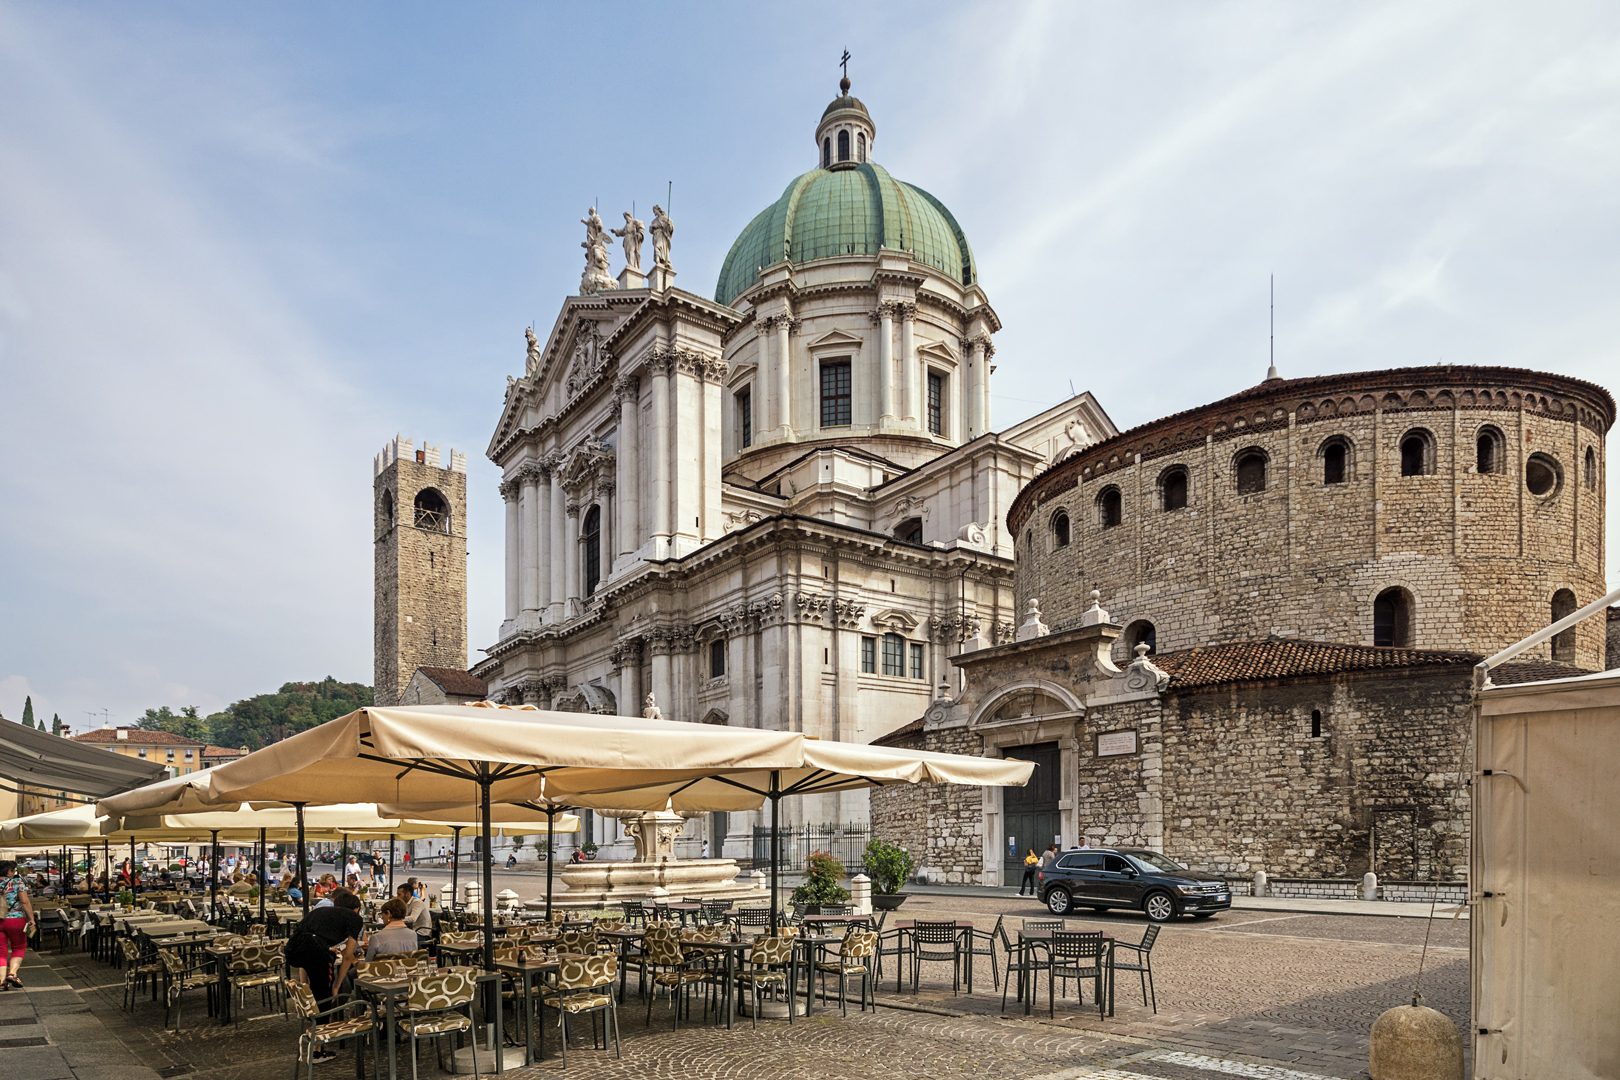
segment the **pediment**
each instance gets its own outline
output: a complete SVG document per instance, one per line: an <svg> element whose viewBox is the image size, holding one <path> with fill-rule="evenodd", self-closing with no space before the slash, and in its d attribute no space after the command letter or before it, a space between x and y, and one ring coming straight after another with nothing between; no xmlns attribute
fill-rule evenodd
<svg viewBox="0 0 1620 1080"><path fill-rule="evenodd" d="M921 358L930 358L954 364L960 360L958 356L944 344L940 342L929 342L918 347L917 351Z"/></svg>
<svg viewBox="0 0 1620 1080"><path fill-rule="evenodd" d="M546 401L555 385L562 382L564 404L614 365L614 357L604 343L628 315L621 304L610 305L602 296L589 297L570 297L565 301L548 337L542 342L536 339L529 343L524 361L524 374L521 378L508 377L505 404L490 447L491 454L522 426L524 413L533 405Z"/></svg>
<svg viewBox="0 0 1620 1080"><path fill-rule="evenodd" d="M920 624L919 620L908 612L900 609L886 609L871 615L871 621L875 627L901 633L908 633L915 630Z"/></svg>
<svg viewBox="0 0 1620 1080"><path fill-rule="evenodd" d="M726 382L727 388L737 388L754 376L758 369L758 365L753 362L744 362L746 363L733 364Z"/></svg>
<svg viewBox="0 0 1620 1080"><path fill-rule="evenodd" d="M849 347L858 348L864 345L864 339L841 330L835 329L808 342L807 347L811 349L817 349L827 347Z"/></svg>

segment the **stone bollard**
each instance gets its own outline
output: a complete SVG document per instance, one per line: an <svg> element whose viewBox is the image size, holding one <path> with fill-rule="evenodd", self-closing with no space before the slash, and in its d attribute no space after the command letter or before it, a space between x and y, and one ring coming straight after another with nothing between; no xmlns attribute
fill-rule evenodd
<svg viewBox="0 0 1620 1080"><path fill-rule="evenodd" d="M1378 885L1376 873L1368 872L1363 876L1361 891L1363 900L1373 901L1378 899Z"/></svg>
<svg viewBox="0 0 1620 1080"><path fill-rule="evenodd" d="M447 882L439 889L440 902L440 906L447 909L453 906L454 900L454 889L451 883Z"/></svg>
<svg viewBox="0 0 1620 1080"><path fill-rule="evenodd" d="M482 892L481 883L473 881L463 883L463 903L470 910L477 912L482 912Z"/></svg>
<svg viewBox="0 0 1620 1080"><path fill-rule="evenodd" d="M764 891L768 889L769 885L769 878L765 871L756 869L750 874L750 880L752 888L758 891Z"/></svg>
<svg viewBox="0 0 1620 1080"><path fill-rule="evenodd" d="M1254 875L1254 879L1252 889L1252 896L1259 898L1263 898L1267 896L1268 884L1268 878L1266 874L1263 870L1257 870Z"/></svg>
<svg viewBox="0 0 1620 1080"><path fill-rule="evenodd" d="M645 899L647 903L667 902L670 894L667 889L655 885L647 891Z"/></svg>
<svg viewBox="0 0 1620 1080"><path fill-rule="evenodd" d="M869 877L863 874L857 874L851 880L850 886L852 913L860 915L868 915L872 914L871 885Z"/></svg>
<svg viewBox="0 0 1620 1080"><path fill-rule="evenodd" d="M1369 1055L1369 1075L1372 1080L1463 1080L1463 1053L1461 1037L1454 1023L1442 1013L1424 1006L1410 1005L1392 1008L1381 1014L1372 1025Z"/></svg>

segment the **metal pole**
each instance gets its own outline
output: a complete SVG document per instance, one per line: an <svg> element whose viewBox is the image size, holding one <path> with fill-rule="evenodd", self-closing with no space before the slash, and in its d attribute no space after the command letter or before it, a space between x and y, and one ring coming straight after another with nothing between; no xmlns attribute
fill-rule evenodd
<svg viewBox="0 0 1620 1080"><path fill-rule="evenodd" d="M218 919L217 900L218 861L217 855L218 845L218 830L212 830L209 857L210 879L210 918ZM133 876L133 858L132 860L132 878Z"/></svg>
<svg viewBox="0 0 1620 1080"><path fill-rule="evenodd" d="M486 971L494 972L493 947L493 932L494 928L491 853L491 784L487 762L481 766L480 784L482 849L480 856L482 864L484 935L484 955ZM499 1009L499 998L495 997L495 1007Z"/></svg>
<svg viewBox="0 0 1620 1080"><path fill-rule="evenodd" d="M106 871L110 864L110 842L105 837L103 842L104 852L104 874L105 886L103 890L104 902L111 902L111 886L110 875L106 875ZM93 892L94 879L92 875L87 883L87 895Z"/></svg>
<svg viewBox="0 0 1620 1080"><path fill-rule="evenodd" d="M778 812L780 797L780 771L773 771L769 795L771 806L771 931L773 936L777 934L779 905L778 900L779 862Z"/></svg>
<svg viewBox="0 0 1620 1080"><path fill-rule="evenodd" d="M304 803L295 803L297 831L297 866L301 897L303 915L307 917L310 909L309 893L310 889L307 874L307 863L305 841Z"/></svg>
<svg viewBox="0 0 1620 1080"><path fill-rule="evenodd" d="M546 841L546 917L548 924L552 918L553 878L553 867L554 855L553 842L554 827L557 810L549 807L546 812L548 817Z"/></svg>
<svg viewBox="0 0 1620 1080"><path fill-rule="evenodd" d="M136 864L135 857L136 843L132 834L130 841L130 877L131 883L130 887L133 894L136 875Z"/></svg>
<svg viewBox="0 0 1620 1080"><path fill-rule="evenodd" d="M453 910L459 890L458 876L459 862L459 838L462 826L453 826L452 867L452 889L451 904Z"/></svg>
<svg viewBox="0 0 1620 1080"><path fill-rule="evenodd" d="M384 900L393 895L394 885L395 834L390 833L387 877Z"/></svg>
<svg viewBox="0 0 1620 1080"><path fill-rule="evenodd" d="M348 861L348 834L344 831L341 842L340 863L337 876L340 887L348 888L346 869Z"/></svg>
<svg viewBox="0 0 1620 1080"><path fill-rule="evenodd" d="M266 830L261 827L259 842L258 881L260 916L260 923L266 922L266 893L268 888L267 875L267 857Z"/></svg>

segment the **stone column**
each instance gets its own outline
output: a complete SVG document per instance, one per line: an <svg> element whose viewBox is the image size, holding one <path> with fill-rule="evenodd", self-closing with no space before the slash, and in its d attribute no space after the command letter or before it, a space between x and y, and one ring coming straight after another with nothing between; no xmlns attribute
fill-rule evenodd
<svg viewBox="0 0 1620 1080"><path fill-rule="evenodd" d="M918 397L921 375L919 371L914 336L914 324L916 309L915 303L902 303L897 306L900 321L900 348L902 371L902 389L903 399L899 411L905 426L921 426L919 418L923 415L919 408Z"/></svg>
<svg viewBox="0 0 1620 1080"><path fill-rule="evenodd" d="M753 421L755 446L764 437L768 436L773 429L769 427L769 421L775 414L774 398L775 388L770 365L770 320L765 317L756 317L754 324L756 343L756 376L753 383Z"/></svg>
<svg viewBox="0 0 1620 1080"><path fill-rule="evenodd" d="M671 394L669 384L673 355L663 348L657 348L648 363L652 376L653 448L651 478L653 505L652 533L656 543L655 558L667 556L670 533L671 488L670 433L669 411Z"/></svg>
<svg viewBox="0 0 1620 1080"><path fill-rule="evenodd" d="M791 438L792 430L790 332L795 321L789 315L780 315L773 320L777 335L777 402L780 431L784 438Z"/></svg>
<svg viewBox="0 0 1620 1080"><path fill-rule="evenodd" d="M561 623L565 617L564 605L567 594L566 553L568 549L567 532L567 519L563 511L566 504L566 496L562 487L562 462L553 459L551 467L550 499L548 513L551 529L549 560L551 581L550 585L549 608L551 612L551 623Z"/></svg>
<svg viewBox="0 0 1620 1080"><path fill-rule="evenodd" d="M970 339L970 366L971 376L967 403L968 407L967 430L964 434L964 442L984 434L986 421L985 398L985 386L987 382L986 335L980 334Z"/></svg>
<svg viewBox="0 0 1620 1080"><path fill-rule="evenodd" d="M538 620L542 621L549 610L553 598L552 579L552 539L553 529L551 513L553 503L551 485L552 470L543 463L536 466L537 489L536 508L534 516L534 530L536 538L535 561Z"/></svg>
<svg viewBox="0 0 1620 1080"><path fill-rule="evenodd" d="M893 387L894 369L892 345L893 341L893 316L898 305L888 302L878 304L876 313L879 325L878 354L878 375L880 410L878 421L879 426L891 426L896 414L893 402Z"/></svg>
<svg viewBox="0 0 1620 1080"><path fill-rule="evenodd" d="M651 640L651 690L665 719L679 719L675 714L674 687L672 665L672 651L675 645L674 637L667 631L653 633Z"/></svg>
<svg viewBox="0 0 1620 1080"><path fill-rule="evenodd" d="M725 419L723 405L722 385L729 367L720 359L709 359L703 367L701 377L702 408L700 490L699 505L702 518L701 541L708 542L723 535L722 510L722 468Z"/></svg>
<svg viewBox="0 0 1620 1080"><path fill-rule="evenodd" d="M616 486L615 478L608 476L599 476L595 484L595 494L601 509L598 549L599 583L608 580L612 575L614 564L614 553L617 547L615 530L618 526L617 503L614 497Z"/></svg>
<svg viewBox="0 0 1620 1080"><path fill-rule="evenodd" d="M981 400L980 410L982 425L981 434L992 431L993 418L991 411L991 364L995 351L994 346L989 336L985 334L982 351L982 367L980 381Z"/></svg>
<svg viewBox="0 0 1620 1080"><path fill-rule="evenodd" d="M541 571L538 559L538 503L537 484L539 480L539 469L531 463L525 465L520 473L519 516L519 582L520 610L524 612L538 612L538 577ZM538 613L533 618L538 619Z"/></svg>
<svg viewBox="0 0 1620 1080"><path fill-rule="evenodd" d="M620 665L620 715L640 716L642 711L641 666L641 654L642 644L640 640L628 640L620 643L616 650L617 661Z"/></svg>
<svg viewBox="0 0 1620 1080"><path fill-rule="evenodd" d="M581 595L580 524L581 507L578 502L570 498L566 505L566 552L565 567L566 595L565 617L573 617L577 610L577 604Z"/></svg>
<svg viewBox="0 0 1620 1080"><path fill-rule="evenodd" d="M641 538L640 508L639 417L639 378L627 375L619 378L614 385L620 408L620 418L617 442L616 478L618 495L617 534L617 554L621 557L631 556L639 549Z"/></svg>
<svg viewBox="0 0 1620 1080"><path fill-rule="evenodd" d="M504 620L509 623L516 619L519 613L520 577L523 567L528 564L521 545L521 532L524 526L524 520L520 513L519 494L520 484L514 479L504 481L498 486L505 505L505 593Z"/></svg>

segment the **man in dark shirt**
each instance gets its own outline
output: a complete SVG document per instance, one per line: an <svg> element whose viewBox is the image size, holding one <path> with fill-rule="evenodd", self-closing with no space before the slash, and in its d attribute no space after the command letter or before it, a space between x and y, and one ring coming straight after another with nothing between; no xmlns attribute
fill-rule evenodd
<svg viewBox="0 0 1620 1080"><path fill-rule="evenodd" d="M339 888L330 893L331 906L313 910L296 927L288 943L286 954L289 965L302 969L315 996L322 1008L328 1007L334 985L340 984L350 965L358 959L356 947L364 929L359 898L347 890ZM341 949L336 980L333 973L334 949ZM317 1061L328 1060L317 1054Z"/></svg>

